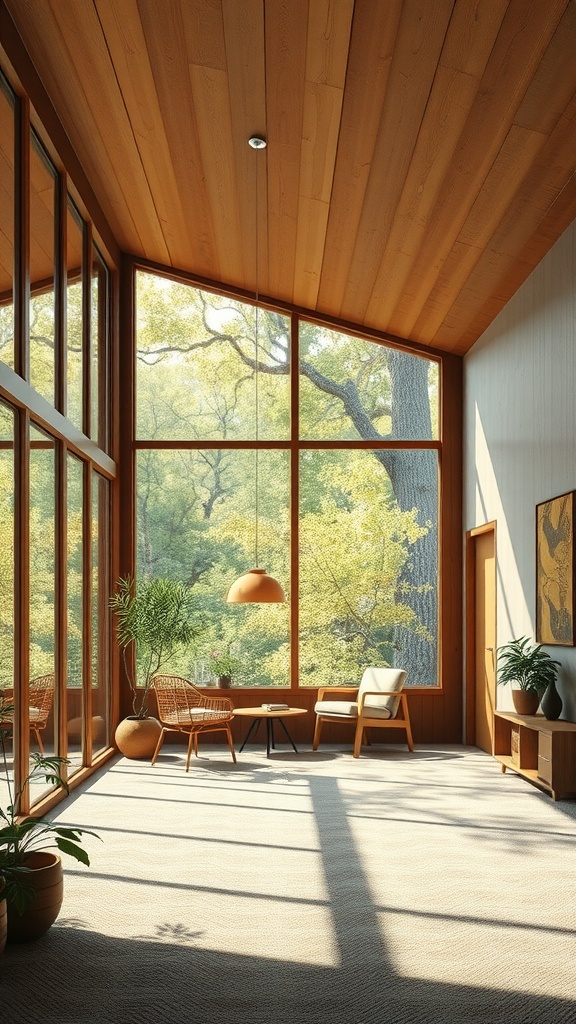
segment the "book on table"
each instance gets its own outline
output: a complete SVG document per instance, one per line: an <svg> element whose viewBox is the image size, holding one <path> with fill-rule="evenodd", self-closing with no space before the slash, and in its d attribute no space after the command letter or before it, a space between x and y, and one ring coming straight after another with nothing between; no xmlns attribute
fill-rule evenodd
<svg viewBox="0 0 576 1024"><path fill-rule="evenodd" d="M263 703L262 706L263 709L269 711L276 711L289 710L289 705L285 703Z"/></svg>

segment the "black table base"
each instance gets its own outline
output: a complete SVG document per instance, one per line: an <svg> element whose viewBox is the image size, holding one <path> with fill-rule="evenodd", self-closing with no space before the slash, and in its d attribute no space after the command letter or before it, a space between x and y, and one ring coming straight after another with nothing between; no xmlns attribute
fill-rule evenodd
<svg viewBox="0 0 576 1024"><path fill-rule="evenodd" d="M298 753L298 751L282 717L267 717L263 718L259 716L254 718L250 725L248 732L240 748L241 753L253 733L256 734L260 725L260 722L264 720L266 725L266 743L267 757L270 757L270 751L275 749L274 722L277 722L282 728L295 753Z"/></svg>

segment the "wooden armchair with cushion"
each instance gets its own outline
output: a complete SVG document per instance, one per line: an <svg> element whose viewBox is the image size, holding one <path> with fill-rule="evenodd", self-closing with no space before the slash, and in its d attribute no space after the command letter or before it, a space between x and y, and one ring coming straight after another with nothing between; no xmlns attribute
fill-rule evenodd
<svg viewBox="0 0 576 1024"><path fill-rule="evenodd" d="M162 729L151 763L154 764L168 732L180 732L188 736L188 746L186 768L188 773L192 750L198 754L198 738L201 733L224 731L226 734L233 761L236 762L236 758L231 730L234 709L231 699L224 697L207 697L187 680L181 677L168 675L156 675L153 683L158 705L158 713Z"/></svg>
<svg viewBox="0 0 576 1024"><path fill-rule="evenodd" d="M403 729L410 752L414 749L406 694L402 692L406 675L405 670L369 667L364 671L359 687L328 687L320 688L315 706L316 722L313 740L313 749L317 750L323 721L346 722L355 727L353 757L359 757L361 746L366 740L365 729L370 728L388 728ZM327 695L333 698L326 700Z"/></svg>

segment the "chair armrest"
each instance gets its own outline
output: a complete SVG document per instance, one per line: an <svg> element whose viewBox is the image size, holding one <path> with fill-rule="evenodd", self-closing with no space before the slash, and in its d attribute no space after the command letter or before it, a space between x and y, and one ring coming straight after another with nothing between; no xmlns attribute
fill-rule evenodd
<svg viewBox="0 0 576 1024"><path fill-rule="evenodd" d="M404 691L402 690L387 691L381 690L375 691L364 691L361 695L359 701L359 709L358 707L359 714L361 714L366 697L370 696L387 697L395 697L399 698L403 695Z"/></svg>
<svg viewBox="0 0 576 1024"><path fill-rule="evenodd" d="M359 687L323 687L318 689L318 701L322 700L325 694L357 694Z"/></svg>

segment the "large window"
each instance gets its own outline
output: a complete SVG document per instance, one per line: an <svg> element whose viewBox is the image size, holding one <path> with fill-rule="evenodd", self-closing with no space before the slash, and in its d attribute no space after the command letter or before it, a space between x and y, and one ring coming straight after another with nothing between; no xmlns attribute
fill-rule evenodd
<svg viewBox="0 0 576 1024"><path fill-rule="evenodd" d="M194 647L181 653L170 668L202 683L210 680L211 653L224 650L237 662L234 685L255 686L320 685L356 682L366 664L399 665L407 669L409 686L438 686L439 365L434 360L246 303L143 271L137 271L136 403L137 573L177 578L190 586L202 628ZM257 523L259 564L280 580L290 599L287 605L225 605L226 591L239 574L254 566Z"/></svg>
<svg viewBox="0 0 576 1024"><path fill-rule="evenodd" d="M31 755L39 750L68 758L68 777L92 765L95 754L110 746L110 631L109 626L111 481L116 475L110 452L110 275L88 219L82 214L71 182L50 155L51 149L34 112L31 126L27 101L18 97L0 71L0 678L0 698L16 706L15 722L3 731L11 775L18 789L29 772ZM40 781L24 797L23 812L45 795L48 787Z"/></svg>

